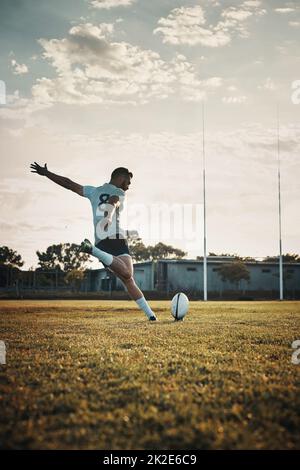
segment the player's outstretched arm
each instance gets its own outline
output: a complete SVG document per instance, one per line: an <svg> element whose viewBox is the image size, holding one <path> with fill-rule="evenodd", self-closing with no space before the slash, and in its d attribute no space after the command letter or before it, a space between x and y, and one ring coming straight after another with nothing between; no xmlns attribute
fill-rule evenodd
<svg viewBox="0 0 300 470"><path fill-rule="evenodd" d="M49 171L46 164L45 163L44 167L40 166L37 162L34 162L34 164L31 164L31 172L36 173L40 175L45 176L54 182L67 189L71 190L75 192L81 196L83 196L83 186L78 184L74 182L68 178L58 175L55 174Z"/></svg>

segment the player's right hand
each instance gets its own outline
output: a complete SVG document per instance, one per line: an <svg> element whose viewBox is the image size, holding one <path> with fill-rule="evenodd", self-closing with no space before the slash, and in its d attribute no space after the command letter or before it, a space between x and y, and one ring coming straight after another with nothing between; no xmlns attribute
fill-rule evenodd
<svg viewBox="0 0 300 470"><path fill-rule="evenodd" d="M31 168L32 168L31 172L36 173L40 174L38 175L43 175L43 176L47 175L48 171L47 164L45 163L44 167L40 166L37 162L34 162L34 164L31 164Z"/></svg>

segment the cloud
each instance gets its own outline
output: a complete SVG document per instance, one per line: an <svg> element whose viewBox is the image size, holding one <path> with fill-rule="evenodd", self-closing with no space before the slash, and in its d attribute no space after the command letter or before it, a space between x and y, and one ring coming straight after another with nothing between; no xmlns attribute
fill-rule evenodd
<svg viewBox="0 0 300 470"><path fill-rule="evenodd" d="M197 6L193 7L186 7L176 8L171 11L167 18L160 18L158 22L159 27L152 32L155 34L161 33L163 38L163 43L168 43L174 45L186 44L191 46L199 44L210 47L217 47L227 45L230 41L230 36L217 27L211 29L203 27L206 23L204 11L201 6Z"/></svg>
<svg viewBox="0 0 300 470"><path fill-rule="evenodd" d="M287 7L284 7L280 8L275 8L275 12L285 14L294 12L296 10L293 8Z"/></svg>
<svg viewBox="0 0 300 470"><path fill-rule="evenodd" d="M29 70L26 64L19 64L14 58L13 60L12 58L11 63L13 74L17 75L21 75L26 74L30 71Z"/></svg>
<svg viewBox="0 0 300 470"><path fill-rule="evenodd" d="M66 39L41 39L40 43L44 49L43 57L49 60L56 69L58 78L53 79L41 78L33 88L33 94L36 99L49 102L61 102L73 104L83 104L122 101L135 103L148 100L153 97L161 97L170 93L169 84L175 80L174 73L158 54L150 50L145 50L124 42L110 42L110 36L113 31L113 25L101 24L97 26L87 23L72 27Z"/></svg>
<svg viewBox="0 0 300 470"><path fill-rule="evenodd" d="M109 9L122 6L129 6L133 4L137 0L90 0L90 5L95 8L100 9Z"/></svg>
<svg viewBox="0 0 300 470"><path fill-rule="evenodd" d="M164 61L157 52L143 49L125 42L114 42L112 38L114 31L114 25L104 23L97 25L89 23L83 23L72 27L66 37L62 39L40 39L39 42L43 48L43 56L56 70L57 74L55 78L41 77L32 88L32 94L35 101L41 105L47 105L56 103L77 104L113 103L124 104L144 104L154 99L164 99L170 96L179 96L184 100L201 100L205 95L221 85L221 77L212 77L201 81L196 73L195 68L184 56L178 54L169 62Z"/></svg>
<svg viewBox="0 0 300 470"><path fill-rule="evenodd" d="M241 37L248 37L248 32L244 24L247 19L254 15L261 16L265 14L266 10L260 8L261 3L257 0L247 0L238 7L231 7L224 9L215 25L207 25L206 13L203 7L199 5L192 7L182 7L173 9L166 18L163 17L158 20L158 27L152 32L155 34L161 34L163 43L168 43L174 45L188 45L193 46L199 44L209 47L221 47L230 43L234 35L238 35ZM219 7L220 3L216 3L212 6Z"/></svg>
<svg viewBox="0 0 300 470"><path fill-rule="evenodd" d="M253 13L252 12L248 10L238 9L234 7L231 7L223 11L222 15L223 17L233 19L239 21L243 21L247 19L249 17L253 15Z"/></svg>
<svg viewBox="0 0 300 470"><path fill-rule="evenodd" d="M177 54L175 58L171 61L171 65L173 69L176 76L176 84L173 86L177 87L179 93L180 93L184 100L189 101L202 101L207 95L207 93L212 92L216 89L222 86L223 82L222 77L212 77L204 80L200 80L196 75L194 66L187 61L186 57L181 54Z"/></svg>
<svg viewBox="0 0 300 470"><path fill-rule="evenodd" d="M252 8L256 8L260 7L262 3L261 0L246 0L245 2L244 0L243 6Z"/></svg>
<svg viewBox="0 0 300 470"><path fill-rule="evenodd" d="M15 90L12 94L7 95L7 105L0 108L0 119L7 120L12 124L19 121L24 121L23 127L29 127L34 124L32 118L31 118L34 113L38 112L50 107L52 103L43 102L43 103L31 98L24 98L20 96L19 90ZM22 132L22 128L14 131L17 132Z"/></svg>
<svg viewBox="0 0 300 470"><path fill-rule="evenodd" d="M300 21L290 21L289 24L291 27L295 27L296 28L300 27Z"/></svg>

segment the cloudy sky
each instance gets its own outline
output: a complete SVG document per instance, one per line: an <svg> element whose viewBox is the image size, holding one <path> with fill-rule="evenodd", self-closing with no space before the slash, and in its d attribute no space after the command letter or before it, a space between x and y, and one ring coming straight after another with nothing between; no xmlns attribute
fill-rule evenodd
<svg viewBox="0 0 300 470"><path fill-rule="evenodd" d="M207 225L208 251L231 252L259 257L278 254L276 109L279 105L280 123L284 252L300 252L300 199L299 86L293 82L300 80L300 6L298 1L272 0L219 1L214 0L47 0L1 0L0 35L0 79L6 84L6 103L0 105L0 139L2 166L0 186L1 208L1 245L7 245L20 253L25 261L25 268L38 265L35 250L44 250L52 243L69 242L79 243L84 237L93 237L91 210L88 200L58 186L49 180L30 172L30 162L47 163L50 171L70 178L80 184L98 186L107 181L115 166L126 166L135 174L128 195L129 227L138 226L146 243L156 242L149 230L158 222L149 216L158 208L188 207L201 217L202 191L202 104L205 108L207 191ZM202 253L201 229L195 236L160 233L159 240L187 250L190 258Z"/></svg>

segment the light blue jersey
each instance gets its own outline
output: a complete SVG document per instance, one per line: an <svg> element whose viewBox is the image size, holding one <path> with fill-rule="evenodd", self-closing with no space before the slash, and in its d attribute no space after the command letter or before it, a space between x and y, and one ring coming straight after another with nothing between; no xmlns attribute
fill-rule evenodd
<svg viewBox="0 0 300 470"><path fill-rule="evenodd" d="M125 232L120 226L120 213L123 209L125 196L125 191L110 183L106 183L100 187L88 186L83 186L83 196L89 199L92 207L94 228L95 246L99 241L108 237L115 238L116 234ZM120 201L120 206L115 210L113 215L112 224L104 230L105 225L104 220L105 204L111 196L118 196Z"/></svg>

